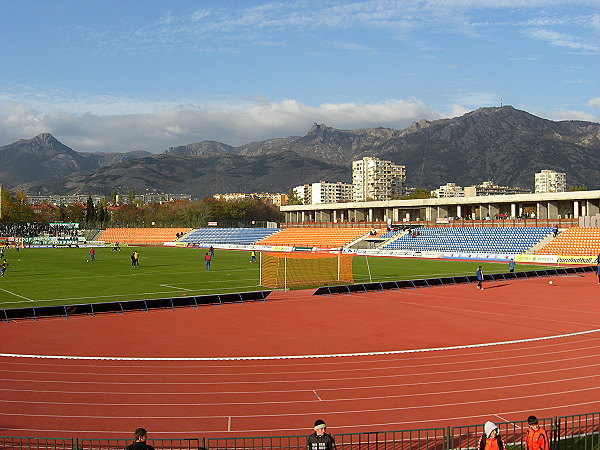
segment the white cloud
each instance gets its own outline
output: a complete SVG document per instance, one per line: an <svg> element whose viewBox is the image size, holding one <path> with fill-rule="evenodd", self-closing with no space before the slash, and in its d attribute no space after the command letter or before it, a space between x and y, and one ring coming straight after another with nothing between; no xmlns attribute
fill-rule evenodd
<svg viewBox="0 0 600 450"><path fill-rule="evenodd" d="M42 111L24 103L14 102L2 102L0 108L0 145L31 137L47 131L67 145L79 151L119 151L142 150L161 152L168 147L206 140L214 140L234 145L238 145L256 140L294 135L304 135L313 122L325 123L336 128L349 129L384 126L401 129L422 118L435 119L441 116L417 99L400 100L395 99L376 104L362 105L351 103L310 106L291 99L278 102L197 105L180 105L161 110L150 104L143 109L148 112L133 114L83 114L53 110Z"/></svg>
<svg viewBox="0 0 600 450"><path fill-rule="evenodd" d="M589 100L587 103L588 106L592 106L595 107L600 108L600 97L596 97L596 98Z"/></svg>
<svg viewBox="0 0 600 450"><path fill-rule="evenodd" d="M572 110L561 109L557 109L550 112L548 117L554 120L578 120L594 122L600 122L600 115L596 115L580 111Z"/></svg>
<svg viewBox="0 0 600 450"><path fill-rule="evenodd" d="M592 52L600 52L600 46L592 43L584 42L579 38L562 33L543 29L534 29L529 32L530 37L547 42L553 46L578 50Z"/></svg>

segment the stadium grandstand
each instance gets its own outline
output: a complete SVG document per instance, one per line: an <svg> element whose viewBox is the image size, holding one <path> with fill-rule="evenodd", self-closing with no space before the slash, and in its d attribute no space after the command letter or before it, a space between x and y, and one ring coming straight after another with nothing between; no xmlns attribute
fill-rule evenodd
<svg viewBox="0 0 600 450"><path fill-rule="evenodd" d="M564 231L550 242L534 253L544 255L559 255L582 256L587 256L600 255L600 228L578 228L574 227Z"/></svg>
<svg viewBox="0 0 600 450"><path fill-rule="evenodd" d="M518 228L417 228L410 232L406 232L390 242L383 245L381 249L394 250L423 251L466 252L516 254L524 253L544 239L551 235L553 229L546 227L522 227Z"/></svg>
<svg viewBox="0 0 600 450"><path fill-rule="evenodd" d="M371 230L367 228L287 228L260 241L259 244L263 245L305 247L332 248L338 248L343 247L364 236L368 236Z"/></svg>
<svg viewBox="0 0 600 450"><path fill-rule="evenodd" d="M192 228L107 228L102 232L98 238L99 241L103 241L107 243L140 244L144 244L148 245L157 244L161 245L165 242L174 242L179 234L187 234Z"/></svg>
<svg viewBox="0 0 600 450"><path fill-rule="evenodd" d="M281 230L280 228L200 228L193 231L178 241L187 243L222 244L227 244L250 245L262 240L266 237L274 234Z"/></svg>

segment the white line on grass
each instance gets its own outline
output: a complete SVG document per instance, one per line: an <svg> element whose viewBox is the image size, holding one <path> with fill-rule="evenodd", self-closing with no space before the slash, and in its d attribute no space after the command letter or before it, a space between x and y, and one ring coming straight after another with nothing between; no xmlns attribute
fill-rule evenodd
<svg viewBox="0 0 600 450"><path fill-rule="evenodd" d="M30 301L39 303L60 301L73 300L83 300L107 298L125 297L129 297L164 294L173 294L172 290L168 291L147 292L137 293L118 294L108 295L100 295L83 297L63 298L32 300L22 297ZM204 289L193 289L188 291L197 293L197 295L210 295L210 293L219 294L230 293L232 292L212 292L210 288ZM258 285L245 285L243 286L237 286L235 287L241 289L246 288L262 288ZM17 302L1 302L4 304L19 304L24 302L19 301ZM201 291L208 291L209 294L204 293ZM184 288L173 288L176 289L181 290Z"/></svg>
<svg viewBox="0 0 600 450"><path fill-rule="evenodd" d="M1 288L0 289L1 290L17 297L18 297L22 298L31 302L35 301L31 299L12 292ZM21 303L20 301L19 303Z"/></svg>
<svg viewBox="0 0 600 450"><path fill-rule="evenodd" d="M166 284L162 284L159 286L171 288L176 290L193 291L190 289L182 288Z"/></svg>

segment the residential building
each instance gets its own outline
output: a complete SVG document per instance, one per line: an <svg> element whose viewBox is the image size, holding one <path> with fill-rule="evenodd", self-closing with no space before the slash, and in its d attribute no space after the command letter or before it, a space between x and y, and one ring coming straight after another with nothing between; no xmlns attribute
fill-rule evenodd
<svg viewBox="0 0 600 450"><path fill-rule="evenodd" d="M287 204L288 195L278 193L274 194L268 193L230 193L228 194L214 194L213 197L218 200L230 201L231 202L242 201L246 199L256 198L261 200L267 203L273 204L277 206L282 206Z"/></svg>
<svg viewBox="0 0 600 450"><path fill-rule="evenodd" d="M394 164L390 161L384 161L377 158L369 157L365 157L360 160L353 161L352 165L353 173L353 201L388 200L401 197L403 193L406 180L405 166L398 165Z"/></svg>
<svg viewBox="0 0 600 450"><path fill-rule="evenodd" d="M441 186L437 189L432 192L436 197L441 198L465 197L465 192L464 187L458 186L454 183L448 183L445 185Z"/></svg>
<svg viewBox="0 0 600 450"><path fill-rule="evenodd" d="M352 192L353 186L350 184L339 182L332 183L330 182L323 181L316 183L311 184L311 204L326 203L337 203L352 200Z"/></svg>
<svg viewBox="0 0 600 450"><path fill-rule="evenodd" d="M566 174L557 172L553 170L543 170L540 172L535 174L535 193L567 192L566 185Z"/></svg>
<svg viewBox="0 0 600 450"><path fill-rule="evenodd" d="M332 182L322 181L316 183L301 185L292 189L298 199L304 204L334 203L352 201L352 193L353 185L341 182Z"/></svg>
<svg viewBox="0 0 600 450"><path fill-rule="evenodd" d="M292 189L296 198L302 202L302 204L312 204L312 184L306 184L295 187Z"/></svg>
<svg viewBox="0 0 600 450"><path fill-rule="evenodd" d="M479 196L500 195L526 194L531 193L531 190L518 187L513 187L501 186L497 185L491 181L486 181L479 185L475 185L464 188L464 196L467 197Z"/></svg>

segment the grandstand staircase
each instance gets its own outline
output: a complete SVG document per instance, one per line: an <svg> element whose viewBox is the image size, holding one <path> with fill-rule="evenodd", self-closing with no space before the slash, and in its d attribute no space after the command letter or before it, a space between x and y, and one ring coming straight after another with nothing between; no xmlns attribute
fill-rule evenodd
<svg viewBox="0 0 600 450"><path fill-rule="evenodd" d="M102 231L101 229L88 229L80 231L80 235L85 238L86 241L98 241Z"/></svg>
<svg viewBox="0 0 600 450"><path fill-rule="evenodd" d="M343 247L357 249L366 249L371 248L369 243L364 239L369 237L369 233L365 233L347 244Z"/></svg>
<svg viewBox="0 0 600 450"><path fill-rule="evenodd" d="M523 253L528 254L535 254L536 251L544 247L554 239L553 235L551 234L550 234Z"/></svg>
<svg viewBox="0 0 600 450"><path fill-rule="evenodd" d="M400 238L401 237L406 235L409 231L410 230L405 230L401 233L399 233L384 241L378 244L375 248L376 249L380 249L387 245L388 244Z"/></svg>

